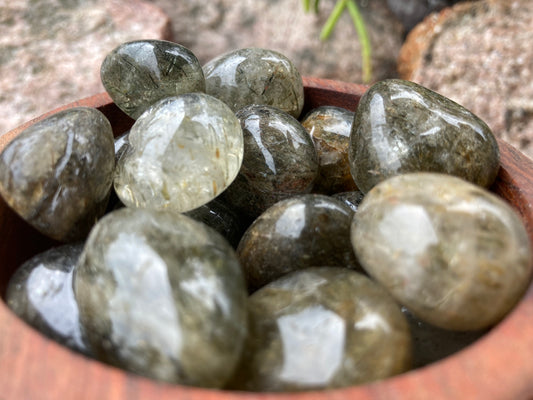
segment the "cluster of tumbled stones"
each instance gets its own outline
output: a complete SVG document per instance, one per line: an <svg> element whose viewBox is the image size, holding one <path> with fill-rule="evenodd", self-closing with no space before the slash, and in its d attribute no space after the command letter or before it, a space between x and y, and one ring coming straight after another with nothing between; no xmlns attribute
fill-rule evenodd
<svg viewBox="0 0 533 400"><path fill-rule="evenodd" d="M501 320L521 298L531 278L529 238L521 221L510 206L487 190L499 171L499 149L491 131L479 118L450 100L408 81L388 80L373 85L361 99L356 112L330 106L320 107L303 116L303 84L298 71L286 57L271 50L248 48L225 54L201 66L190 50L171 42L147 40L125 43L108 54L101 68L102 82L117 106L136 121L129 132L115 140L108 119L98 110L79 106L56 114L23 131L0 153L0 194L11 208L40 232L66 244L29 259L11 278L5 298L12 310L43 333L90 357L158 380L194 386L255 391L291 391L344 387L382 379L440 359L472 342Z"/></svg>

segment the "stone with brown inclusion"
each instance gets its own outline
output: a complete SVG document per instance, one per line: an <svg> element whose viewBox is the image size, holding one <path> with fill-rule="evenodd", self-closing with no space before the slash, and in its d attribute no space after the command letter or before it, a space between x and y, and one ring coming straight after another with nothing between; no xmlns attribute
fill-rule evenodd
<svg viewBox="0 0 533 400"><path fill-rule="evenodd" d="M412 173L387 179L374 187L365 197L354 216L351 231L351 239L359 261L368 274L383 285L395 298L421 320L441 328L452 330L477 330L489 327L500 321L520 299L528 286L531 275L531 254L528 235L522 222L514 210L500 198L486 190L456 177L432 173Z"/></svg>
<svg viewBox="0 0 533 400"><path fill-rule="evenodd" d="M240 366L230 385L232 389L255 391L300 391L342 387L370 382L409 370L411 357L411 340L408 325L398 306L385 290L362 274L344 268L322 267L296 271L270 283L253 294L249 300L249 332Z"/></svg>

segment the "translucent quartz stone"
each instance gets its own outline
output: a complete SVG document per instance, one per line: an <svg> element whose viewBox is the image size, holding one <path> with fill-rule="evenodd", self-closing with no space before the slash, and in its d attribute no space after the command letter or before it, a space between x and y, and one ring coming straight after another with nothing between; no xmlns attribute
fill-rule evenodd
<svg viewBox="0 0 533 400"><path fill-rule="evenodd" d="M392 79L376 83L364 94L359 103L351 133L349 153L352 175L359 189L365 193L377 183L391 176L412 172L431 172L444 173L457 176L484 187L489 187L496 177L499 167L499 151L497 141L488 126L475 115L460 105L441 95L412 82Z"/></svg>
<svg viewBox="0 0 533 400"><path fill-rule="evenodd" d="M206 93L214 96L225 102L235 112L248 105L256 104L269 105L284 111L298 119L303 107L304 101L303 81L298 71L289 59L276 51L258 48L243 48L222 55L208 62L203 68L206 82Z"/></svg>
<svg viewBox="0 0 533 400"><path fill-rule="evenodd" d="M239 244L237 251L249 288L254 290L291 271L316 266L326 265L360 269L350 242L350 226L353 213L349 207L340 201L324 195L307 194L278 202L257 218L244 234Z"/></svg>
<svg viewBox="0 0 533 400"><path fill-rule="evenodd" d="M125 205L131 207L143 207L155 209L171 209L175 211L182 212L196 208L208 202L220 194L235 178L239 171L243 157L243 136L239 121L234 114L225 104L213 97L200 93L191 93L165 99L157 103L143 114L134 124L128 136L128 145L117 163L114 185L118 196Z"/></svg>
<svg viewBox="0 0 533 400"><path fill-rule="evenodd" d="M315 109L308 113L302 121L302 125L307 131L313 140L317 152L319 163L319 171L317 179L313 188L314 193L334 194L340 192L353 191L357 188L350 171L350 165L348 155L348 151L350 140L349 138L354 118L354 112L341 108L332 106L323 106Z"/></svg>
<svg viewBox="0 0 533 400"><path fill-rule="evenodd" d="M139 40L121 44L107 55L101 66L101 79L104 87L119 108L134 119L138 118L147 108L158 101L167 97L193 92L205 92L205 80L201 66L195 55L188 49L176 43L160 40Z"/></svg>
<svg viewBox="0 0 533 400"><path fill-rule="evenodd" d="M441 328L452 330L477 330L489 327L500 321L520 299L528 286L531 275L531 256L528 235L520 219L513 209L500 198L478 186L449 175L430 173L412 173L387 179L374 187L365 197L354 216L351 231L351 239L359 261L368 274L383 285L395 298L421 320Z"/></svg>
<svg viewBox="0 0 533 400"><path fill-rule="evenodd" d="M311 139L301 124L294 118L285 112L269 106L259 105L252 105L239 110L236 114L240 121L244 137L244 159L239 174L236 179L224 194L228 203L233 205L238 211L247 215L253 219L276 202L296 195L310 192L316 179L318 171L318 162L315 148Z"/></svg>
<svg viewBox="0 0 533 400"><path fill-rule="evenodd" d="M234 389L254 391L292 391L334 388L360 384L382 379L409 370L411 358L411 340L408 325L397 304L382 288L363 275L351 270L329 267L296 271L269 284L252 295L249 300L249 333L240 365L230 385Z"/></svg>
<svg viewBox="0 0 533 400"><path fill-rule="evenodd" d="M196 386L221 387L230 377L239 359L247 329L246 314L246 291L240 266L233 250L226 240L214 230L179 213L141 209L122 208L107 215L99 221L89 236L75 271L74 290L79 307L83 331L96 357L118 367L159 380Z"/></svg>
<svg viewBox="0 0 533 400"><path fill-rule="evenodd" d="M330 196L336 199L340 200L350 207L352 211L356 212L358 208L364 197L364 193L358 190L353 191L336 193Z"/></svg>
<svg viewBox="0 0 533 400"><path fill-rule="evenodd" d="M83 340L80 327L78 307L72 287L73 271L83 247L82 244L67 244L49 250L33 257L18 268L9 281L6 294L6 301L10 309L30 325L49 337L75 350L88 354L89 350Z"/></svg>
<svg viewBox="0 0 533 400"><path fill-rule="evenodd" d="M76 107L59 112L29 127L6 146L0 155L0 193L8 205L35 228L51 238L62 241L74 241L85 237L97 219L104 213L111 188L115 166L113 133L110 123L100 111L86 107Z"/></svg>

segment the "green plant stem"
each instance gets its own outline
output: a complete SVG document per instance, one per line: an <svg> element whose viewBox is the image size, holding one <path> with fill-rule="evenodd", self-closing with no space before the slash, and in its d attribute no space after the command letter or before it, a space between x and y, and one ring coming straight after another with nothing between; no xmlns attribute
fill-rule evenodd
<svg viewBox="0 0 533 400"><path fill-rule="evenodd" d="M303 6L304 10L306 13L310 11L310 0L303 0Z"/></svg>
<svg viewBox="0 0 533 400"><path fill-rule="evenodd" d="M321 32L320 37L321 40L326 40L331 34L337 22L345 8L349 0L338 0L336 4L324 26Z"/></svg>
<svg viewBox="0 0 533 400"><path fill-rule="evenodd" d="M372 79L372 68L371 49L371 45L367 30L365 24L358 7L354 0L348 0L347 3L348 10L349 12L360 40L361 46L362 65L363 83L369 83Z"/></svg>

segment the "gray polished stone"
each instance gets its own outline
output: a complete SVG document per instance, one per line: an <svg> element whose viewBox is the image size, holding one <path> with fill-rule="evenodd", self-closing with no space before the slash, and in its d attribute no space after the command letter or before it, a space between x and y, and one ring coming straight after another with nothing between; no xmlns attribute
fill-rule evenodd
<svg viewBox="0 0 533 400"><path fill-rule="evenodd" d="M133 125L128 136L128 145L126 151L122 152L117 164L114 186L120 200L128 207L145 207L155 209L169 209L180 212L192 210L212 200L230 185L237 175L242 164L243 152L243 136L239 121L231 110L221 101L211 96L201 93L189 93L164 99L150 107Z"/></svg>
<svg viewBox="0 0 533 400"><path fill-rule="evenodd" d="M240 365L230 387L234 389L254 391L294 391L336 388L366 383L389 377L409 369L411 358L411 339L408 325L397 304L381 287L363 275L343 268L324 267L296 271L269 284L252 295L249 301L249 313L250 333L247 340Z"/></svg>
<svg viewBox="0 0 533 400"><path fill-rule="evenodd" d="M354 118L354 112L342 108L331 106L321 106L309 112L302 121L302 125L307 131L313 140L317 152L319 163L319 171L317 179L313 188L314 193L334 194L340 192L353 191L357 189L356 185L351 174L348 153L350 139L349 139Z"/></svg>
<svg viewBox="0 0 533 400"><path fill-rule="evenodd" d="M250 290L257 289L289 272L305 268L324 265L360 269L350 242L350 226L353 213L351 209L340 201L326 195L307 194L280 201L271 207L255 220L245 233L240 241L237 251Z"/></svg>
<svg viewBox="0 0 533 400"><path fill-rule="evenodd" d="M176 43L162 40L137 40L119 45L108 54L101 65L100 75L104 87L117 106L128 115L136 119L153 104L164 98L181 94L195 92L205 92L205 80L201 66L197 58L190 50Z"/></svg>
<svg viewBox="0 0 533 400"><path fill-rule="evenodd" d="M6 301L9 308L30 325L49 337L75 350L88 354L90 353L82 337L80 326L78 308L72 287L73 271L83 247L83 244L69 244L56 247L33 257L20 266L11 277L6 292Z"/></svg>
<svg viewBox="0 0 533 400"><path fill-rule="evenodd" d="M375 185L388 177L409 172L431 172L444 173L457 176L484 187L489 187L493 182L499 170L499 148L493 133L483 121L460 105L445 97L413 82L392 79L376 83L363 95L357 109L350 139L349 155L352 175L359 189L366 193Z"/></svg>
<svg viewBox="0 0 533 400"><path fill-rule="evenodd" d="M477 330L489 327L500 321L521 298L529 284L531 276L531 252L527 232L517 213L503 200L487 190L456 177L432 173L412 173L387 179L374 187L365 197L354 216L351 231L351 239L359 261L368 274L383 285L395 298L421 320L441 328L452 330Z"/></svg>
<svg viewBox="0 0 533 400"><path fill-rule="evenodd" d="M83 331L96 357L118 367L159 380L196 386L222 387L229 378L238 361L246 331L246 291L239 263L231 246L214 230L181 214L154 210L125 208L108 214L96 225L88 239L75 271L74 290L79 307Z"/></svg>
<svg viewBox="0 0 533 400"><path fill-rule="evenodd" d="M291 61L284 55L272 50L257 48L243 48L223 54L209 61L203 67L206 83L206 93L215 96L230 106L235 112L246 106L254 104L269 105L280 109L298 118L302 110L304 102L303 81L298 71Z"/></svg>
<svg viewBox="0 0 533 400"><path fill-rule="evenodd" d="M71 241L80 239L85 237L98 217L104 213L111 188L115 164L112 128L106 117L96 109L85 107L76 107L59 112L29 127L6 146L0 155L0 193L8 205L36 229L48 236L61 241Z"/></svg>

